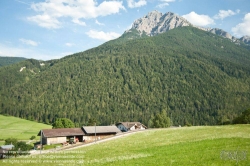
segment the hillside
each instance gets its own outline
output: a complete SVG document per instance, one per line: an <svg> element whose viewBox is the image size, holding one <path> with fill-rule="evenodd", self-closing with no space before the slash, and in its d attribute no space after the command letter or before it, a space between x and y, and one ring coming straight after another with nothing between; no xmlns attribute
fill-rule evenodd
<svg viewBox="0 0 250 166"><path fill-rule="evenodd" d="M42 122L50 123L57 117L66 117L75 122L77 126L85 125L90 118L95 118L102 125L112 124L119 121L139 121L150 126L150 119L153 114L165 109L171 117L174 125L183 125L187 124L200 125L214 125L229 122L241 112L250 107L250 51L245 48L217 35L191 27L180 27L153 37L146 37L134 40L124 40L124 36L95 48L66 57L59 60L41 62L34 60L27 60L18 64L0 68L0 82L0 113L25 118ZM21 71L21 67L26 67Z"/></svg>
<svg viewBox="0 0 250 166"><path fill-rule="evenodd" d="M0 132L0 140L3 140L9 138L15 138L19 140L29 140L31 136L36 136L36 138L38 133L41 129L45 129L52 128L52 126L40 123L34 122L35 121L30 121L23 119L18 118L10 116L6 116L0 115L0 127L1 125Z"/></svg>
<svg viewBox="0 0 250 166"><path fill-rule="evenodd" d="M16 63L21 62L19 61L23 61L27 58L15 57L0 57L0 67L5 66Z"/></svg>
<svg viewBox="0 0 250 166"><path fill-rule="evenodd" d="M3 166L11 164L34 165L55 165L64 164L93 166L100 165L116 166L133 165L151 166L156 164L161 166L166 165L171 165L175 166L184 165L209 165L207 166L213 165L232 166L237 165L244 166L249 165L250 135L250 125L229 125L227 126L212 126L173 128L157 130L152 130L140 132L127 136L123 136L119 138L99 143L73 150L29 156L24 158L15 158L1 163Z"/></svg>

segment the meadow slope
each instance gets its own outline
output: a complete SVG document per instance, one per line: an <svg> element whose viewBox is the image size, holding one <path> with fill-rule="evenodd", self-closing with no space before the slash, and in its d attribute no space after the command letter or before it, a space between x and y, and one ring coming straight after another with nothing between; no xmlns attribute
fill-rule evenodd
<svg viewBox="0 0 250 166"><path fill-rule="evenodd" d="M52 126L41 123L38 123L36 122L23 119L10 116L8 116L0 115L0 140L3 140L9 138L16 138L19 140L29 140L30 137L34 135L35 136L37 136L38 133L41 129L45 129L52 128Z"/></svg>
<svg viewBox="0 0 250 166"><path fill-rule="evenodd" d="M250 135L250 125L231 125L227 126L210 126L188 127L151 130L130 135L119 138L106 142L98 143L91 146L87 146L79 149L68 151L55 152L48 154L40 155L36 155L7 160L0 164L7 165L16 164L18 163L24 165L34 165L34 163L41 165L115 165L113 166L122 165L144 165L159 165L219 165L249 165Z"/></svg>

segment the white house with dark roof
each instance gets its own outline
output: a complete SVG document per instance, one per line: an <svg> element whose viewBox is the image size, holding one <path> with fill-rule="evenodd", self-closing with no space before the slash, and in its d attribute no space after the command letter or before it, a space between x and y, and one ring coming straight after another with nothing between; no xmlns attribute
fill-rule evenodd
<svg viewBox="0 0 250 166"><path fill-rule="evenodd" d="M117 128L118 128L123 132L131 131L140 130L144 130L148 128L143 124L139 122L120 122L116 124Z"/></svg>

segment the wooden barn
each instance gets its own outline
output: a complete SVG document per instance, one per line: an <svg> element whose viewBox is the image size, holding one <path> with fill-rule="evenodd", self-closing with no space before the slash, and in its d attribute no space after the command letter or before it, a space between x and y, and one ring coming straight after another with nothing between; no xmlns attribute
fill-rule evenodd
<svg viewBox="0 0 250 166"><path fill-rule="evenodd" d="M140 130L144 130L148 128L143 124L139 122L120 122L116 124L117 128L121 129L119 130L123 132L131 131Z"/></svg>
<svg viewBox="0 0 250 166"><path fill-rule="evenodd" d="M83 142L83 137L85 134L82 129L83 128L61 128L57 129L42 129L38 134L38 136L42 136L42 144L48 144L46 145L55 144L69 142L71 138L72 140L73 138L74 142Z"/></svg>

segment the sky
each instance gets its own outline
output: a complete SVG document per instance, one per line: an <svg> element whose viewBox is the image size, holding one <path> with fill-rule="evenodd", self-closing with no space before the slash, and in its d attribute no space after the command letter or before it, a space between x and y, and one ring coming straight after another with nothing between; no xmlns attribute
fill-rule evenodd
<svg viewBox="0 0 250 166"><path fill-rule="evenodd" d="M127 30L131 28L132 24L135 20L145 16L151 11L156 10L163 13L172 12L187 19L188 21L197 26L223 29L232 35L239 38L246 35L250 36L250 0L107 0L103 1L97 0L0 0L0 56L22 57L43 60L57 59L98 46L108 41L119 37Z"/></svg>

